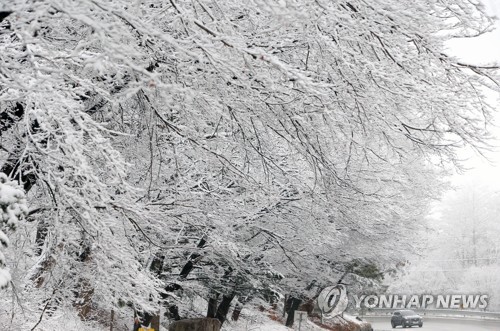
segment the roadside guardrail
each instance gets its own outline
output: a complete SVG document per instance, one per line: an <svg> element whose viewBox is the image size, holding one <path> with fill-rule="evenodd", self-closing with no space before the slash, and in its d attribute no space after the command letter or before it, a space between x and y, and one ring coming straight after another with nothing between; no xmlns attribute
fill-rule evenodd
<svg viewBox="0 0 500 331"><path fill-rule="evenodd" d="M443 317L457 317L466 318L489 319L500 320L500 312L479 311L475 310L453 309L412 309L420 315L422 316ZM393 312L399 309L377 308L358 311L359 316L385 316L392 315Z"/></svg>

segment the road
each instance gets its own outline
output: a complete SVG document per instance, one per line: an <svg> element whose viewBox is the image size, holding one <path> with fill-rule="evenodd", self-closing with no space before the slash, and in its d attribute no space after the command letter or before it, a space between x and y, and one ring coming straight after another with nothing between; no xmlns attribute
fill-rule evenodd
<svg viewBox="0 0 500 331"><path fill-rule="evenodd" d="M404 330L440 331L500 331L500 321L484 320L472 320L448 318L432 318L428 317L424 318L424 324L422 328L415 327L403 329L399 327L392 329L390 323L390 317L368 317L364 318L372 324L374 331Z"/></svg>

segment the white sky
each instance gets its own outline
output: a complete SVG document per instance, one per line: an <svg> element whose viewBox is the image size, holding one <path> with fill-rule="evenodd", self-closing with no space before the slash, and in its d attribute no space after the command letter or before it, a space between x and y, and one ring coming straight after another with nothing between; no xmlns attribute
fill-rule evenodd
<svg viewBox="0 0 500 331"><path fill-rule="evenodd" d="M458 39L456 41L449 44L452 52L467 62L479 64L500 64L500 23L497 19L496 25L495 23L496 30L476 38ZM500 17L500 0L481 0L485 5L486 10L491 16Z"/></svg>

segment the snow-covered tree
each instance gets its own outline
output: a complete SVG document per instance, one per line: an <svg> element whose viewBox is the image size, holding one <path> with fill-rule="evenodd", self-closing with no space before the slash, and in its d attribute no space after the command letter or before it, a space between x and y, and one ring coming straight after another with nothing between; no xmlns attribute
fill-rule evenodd
<svg viewBox="0 0 500 331"><path fill-rule="evenodd" d="M23 184L34 204L30 217L37 223L36 242L41 254L22 283L30 291L47 291L46 301L57 288L57 301L74 302L83 316L95 304L106 309L128 303L153 312L162 292L171 285L230 293L248 283L251 293L264 288L277 289L274 278L284 276L280 290L300 292L313 278L334 279L331 264L361 258L384 260L397 245L406 246L412 231L394 239L386 236L399 226L416 227L429 199L437 195L441 187L435 166L448 162L456 163L455 150L464 145L482 149L487 137L487 125L493 108L483 96L484 89L498 90L494 68L480 67L461 62L443 53L443 43L451 37L484 33L491 23L476 4L465 0L400 2L396 1L266 1L181 1L13 0L0 21L0 101L2 135L7 137L2 171ZM162 293L170 306L180 299L170 293Z"/></svg>

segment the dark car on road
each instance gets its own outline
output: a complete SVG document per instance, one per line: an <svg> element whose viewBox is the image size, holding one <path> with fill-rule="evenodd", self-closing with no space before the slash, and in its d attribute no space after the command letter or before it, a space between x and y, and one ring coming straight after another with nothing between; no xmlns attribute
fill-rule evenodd
<svg viewBox="0 0 500 331"><path fill-rule="evenodd" d="M423 320L418 314L411 310L399 310L394 312L391 318L391 324L392 328L396 328L395 327L400 325L404 328L408 327L417 326L422 327L423 325Z"/></svg>

